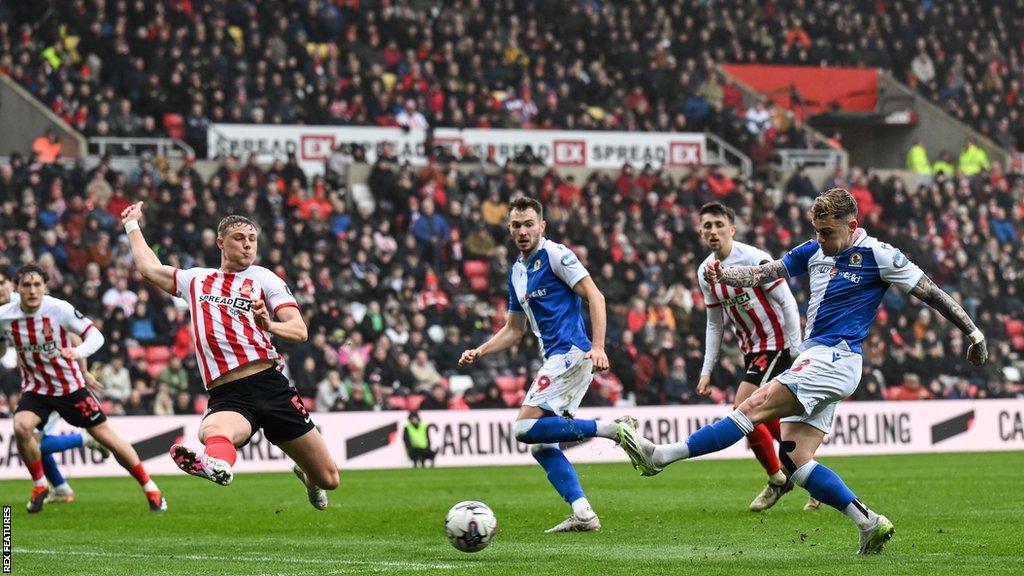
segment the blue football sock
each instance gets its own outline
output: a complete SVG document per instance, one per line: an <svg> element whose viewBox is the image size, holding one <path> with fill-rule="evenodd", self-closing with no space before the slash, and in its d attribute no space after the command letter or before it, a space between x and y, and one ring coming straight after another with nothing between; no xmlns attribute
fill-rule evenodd
<svg viewBox="0 0 1024 576"><path fill-rule="evenodd" d="M597 428L597 420L589 420L573 419L557 416L539 418L526 433L517 437L521 442L531 444L580 441L584 439L596 436Z"/></svg>
<svg viewBox="0 0 1024 576"><path fill-rule="evenodd" d="M690 458L718 451L728 447L742 439L746 434L732 417L727 417L715 423L700 429L688 437L686 441Z"/></svg>
<svg viewBox="0 0 1024 576"><path fill-rule="evenodd" d="M843 513L849 505L856 500L855 494L849 489L838 475L824 465L815 462L808 475L801 475L802 485L814 498L831 506Z"/></svg>
<svg viewBox="0 0 1024 576"><path fill-rule="evenodd" d="M65 483L66 481L59 469L59 468L52 454L43 452L42 461L45 475L52 486L56 487Z"/></svg>
<svg viewBox="0 0 1024 576"><path fill-rule="evenodd" d="M40 442L40 449L42 453L47 454L58 452L72 448L80 447L84 445L83 436L78 433L70 433L72 434L52 435L47 435L42 438Z"/></svg>
<svg viewBox="0 0 1024 576"><path fill-rule="evenodd" d="M560 449L555 446L537 446L533 451L533 456L546 471L548 480L567 503L571 504L578 499L586 497L579 482L578 476L574 468Z"/></svg>

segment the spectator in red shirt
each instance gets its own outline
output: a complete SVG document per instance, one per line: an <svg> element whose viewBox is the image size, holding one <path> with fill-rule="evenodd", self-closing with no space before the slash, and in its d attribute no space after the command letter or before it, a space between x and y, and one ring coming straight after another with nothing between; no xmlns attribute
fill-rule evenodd
<svg viewBox="0 0 1024 576"><path fill-rule="evenodd" d="M912 372L906 372L903 377L901 384L890 388L887 395L890 400L910 400L933 399L934 397L931 391L921 385L920 377L916 374Z"/></svg>

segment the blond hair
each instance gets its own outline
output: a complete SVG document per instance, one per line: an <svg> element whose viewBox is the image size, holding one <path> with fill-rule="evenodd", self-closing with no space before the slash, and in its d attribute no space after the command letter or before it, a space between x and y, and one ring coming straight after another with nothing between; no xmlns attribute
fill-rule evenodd
<svg viewBox="0 0 1024 576"><path fill-rule="evenodd" d="M258 234L260 230L259 226L252 220L244 216L238 215L229 215L221 220L217 229L217 237L222 238L227 233L228 229L237 225L244 225L251 226Z"/></svg>
<svg viewBox="0 0 1024 576"><path fill-rule="evenodd" d="M857 201L850 192L842 188L833 188L826 191L817 197L810 208L811 220L826 219L849 219L856 218L858 211Z"/></svg>

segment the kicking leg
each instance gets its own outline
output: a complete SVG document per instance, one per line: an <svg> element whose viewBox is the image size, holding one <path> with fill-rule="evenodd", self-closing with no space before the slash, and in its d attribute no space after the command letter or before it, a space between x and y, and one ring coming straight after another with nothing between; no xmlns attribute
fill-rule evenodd
<svg viewBox="0 0 1024 576"><path fill-rule="evenodd" d="M339 470L318 430L313 428L301 436L292 440L283 442L278 446L296 463L292 470L307 488L307 495L311 504L318 510L324 510L328 505L328 498L325 491L336 489L340 484Z"/></svg>
<svg viewBox="0 0 1024 576"><path fill-rule="evenodd" d="M237 457L236 446L241 445L253 434L252 426L247 418L237 412L223 411L210 414L202 421L199 432L199 441L205 445L205 453L197 453L183 444L173 444L170 449L170 455L180 469L191 475L207 479L221 485L229 485L233 479L232 467Z"/></svg>
<svg viewBox="0 0 1024 576"><path fill-rule="evenodd" d="M782 427L783 447L780 451L780 455L787 469L791 471L791 477L794 483L803 487L816 499L842 512L855 523L860 531L860 554L880 553L884 545L894 534L893 524L885 517L877 514L862 503L835 472L814 460L814 455L824 436L824 432L808 424L784 422Z"/></svg>
<svg viewBox="0 0 1024 576"><path fill-rule="evenodd" d="M656 445L641 436L630 426L620 423L618 428L620 444L630 457L632 463L643 475L650 476L658 473L666 466L676 461L699 456L727 448L752 432L756 424L786 416L802 414L804 409L789 389L774 379L766 386L760 388L744 401L727 417L713 424L702 428L681 442L665 445Z"/></svg>

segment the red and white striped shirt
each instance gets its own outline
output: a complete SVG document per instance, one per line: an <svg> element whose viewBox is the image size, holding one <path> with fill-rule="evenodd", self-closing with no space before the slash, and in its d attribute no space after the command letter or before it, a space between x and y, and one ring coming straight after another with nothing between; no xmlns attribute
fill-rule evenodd
<svg viewBox="0 0 1024 576"><path fill-rule="evenodd" d="M698 278L707 308L721 306L730 319L734 333L737 337L743 354L783 350L796 344L787 340L783 309L779 304L770 300L768 293L777 289L790 290L784 279L780 279L763 285L750 288L731 287L720 283L710 287L704 278L704 271L709 263L717 258L712 253L698 267ZM775 260L768 253L746 244L734 241L730 255L721 262L723 267L736 266L755 266ZM798 335L799 327L791 327Z"/></svg>
<svg viewBox="0 0 1024 576"><path fill-rule="evenodd" d="M60 355L61 349L73 347L69 337L71 332L84 336L89 330L94 329L93 323L66 301L45 295L40 306L33 314L22 311L20 301L16 299L0 308L0 335L16 350L22 378L22 390L49 396L62 396L70 394L86 385L78 362L64 359Z"/></svg>
<svg viewBox="0 0 1024 576"><path fill-rule="evenodd" d="M252 304L259 299L264 300L273 317L280 309L290 306L297 307L296 301L285 282L268 269L258 266L251 266L242 272L230 273L208 268L176 269L174 273L175 291L190 307L195 348L204 383L208 385L226 372L252 362L266 359L277 360L280 356L271 342L271 335L257 326L252 313Z"/></svg>

